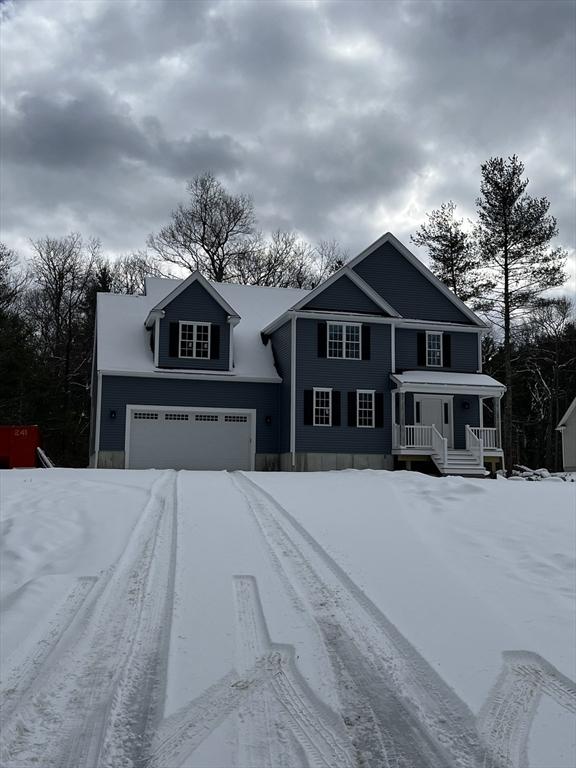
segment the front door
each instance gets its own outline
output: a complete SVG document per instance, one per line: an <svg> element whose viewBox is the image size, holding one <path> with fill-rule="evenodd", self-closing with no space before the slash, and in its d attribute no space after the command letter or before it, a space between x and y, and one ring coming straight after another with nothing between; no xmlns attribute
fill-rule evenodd
<svg viewBox="0 0 576 768"><path fill-rule="evenodd" d="M452 403L451 398L434 395L415 395L414 399L415 417L414 422L418 425L424 425L428 426L435 425L437 430L448 439L448 446L453 447L452 424Z"/></svg>

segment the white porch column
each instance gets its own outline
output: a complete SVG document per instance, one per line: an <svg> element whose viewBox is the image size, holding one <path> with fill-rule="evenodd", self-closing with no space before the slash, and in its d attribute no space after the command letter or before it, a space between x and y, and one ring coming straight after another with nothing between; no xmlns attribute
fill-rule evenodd
<svg viewBox="0 0 576 768"><path fill-rule="evenodd" d="M494 406L494 412L495 426L497 430L498 442L498 447L502 448L501 416L501 399L502 395L493 398Z"/></svg>
<svg viewBox="0 0 576 768"><path fill-rule="evenodd" d="M405 413L406 415L405 406L405 392L401 390L400 395L400 416L399 420L400 428L400 441L401 445L405 445L406 441L405 434Z"/></svg>

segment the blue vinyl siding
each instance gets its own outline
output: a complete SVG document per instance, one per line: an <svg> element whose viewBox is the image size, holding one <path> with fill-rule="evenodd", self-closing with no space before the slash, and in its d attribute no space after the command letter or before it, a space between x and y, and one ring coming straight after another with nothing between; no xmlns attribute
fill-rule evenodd
<svg viewBox="0 0 576 768"><path fill-rule="evenodd" d="M478 396L472 395L468 396L464 395L455 395L453 400L454 438L454 449L465 449L465 426L479 426L480 413L479 408L480 400ZM465 408L465 403L469 403L469 408Z"/></svg>
<svg viewBox="0 0 576 768"><path fill-rule="evenodd" d="M165 307L165 316L160 322L160 332L159 367L210 370L229 370L229 356L230 328L227 322L227 315L220 305L198 282L194 282L170 303ZM191 321L211 323L220 327L220 350L218 359L201 359L170 357L169 350L170 322Z"/></svg>
<svg viewBox="0 0 576 768"><path fill-rule="evenodd" d="M290 451L290 420L291 366L291 322L287 322L273 333L271 337L276 368L283 381L279 386L280 392L279 396L280 418L279 449L282 454Z"/></svg>
<svg viewBox="0 0 576 768"><path fill-rule="evenodd" d="M168 406L234 408L248 408L257 410L256 437L256 453L277 453L279 432L278 384L242 382L219 382L203 380L168 379L162 380L150 377L103 376L102 383L101 429L100 451L124 451L126 404ZM116 411L116 419L110 418L110 411ZM271 416L271 424L266 424L266 416Z"/></svg>
<svg viewBox="0 0 576 768"><path fill-rule="evenodd" d="M389 325L371 325L371 360L353 360L317 358L317 328L319 320L297 319L296 439L296 452L348 453L368 453L391 454L391 409L390 378L391 362ZM304 391L315 387L329 387L341 393L341 426L333 427L304 425ZM384 428L366 429L348 426L347 393L359 389L371 389L383 393L384 409Z"/></svg>
<svg viewBox="0 0 576 768"><path fill-rule="evenodd" d="M387 242L356 265L353 269L402 316L408 318L470 324L470 320L439 290L402 255L391 243Z"/></svg>
<svg viewBox="0 0 576 768"><path fill-rule="evenodd" d="M435 371L443 370L476 373L479 367L478 354L478 334L469 332L445 331L442 334L451 336L451 366L442 368L428 368L417 365L417 341L418 333L425 333L425 329L396 328L396 371L422 369Z"/></svg>
<svg viewBox="0 0 576 768"><path fill-rule="evenodd" d="M351 280L347 276L343 276L336 281L307 303L303 308L307 310L313 309L331 311L382 315L386 313L376 304Z"/></svg>

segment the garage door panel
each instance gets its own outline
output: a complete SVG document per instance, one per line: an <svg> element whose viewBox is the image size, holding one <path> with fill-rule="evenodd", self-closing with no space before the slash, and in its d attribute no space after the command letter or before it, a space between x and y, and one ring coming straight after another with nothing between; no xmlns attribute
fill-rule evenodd
<svg viewBox="0 0 576 768"><path fill-rule="evenodd" d="M252 469L252 414L244 414L232 411L215 413L200 410L164 411L160 409L149 410L142 408L131 411L128 458L128 467L133 468L164 468L210 470L215 469Z"/></svg>

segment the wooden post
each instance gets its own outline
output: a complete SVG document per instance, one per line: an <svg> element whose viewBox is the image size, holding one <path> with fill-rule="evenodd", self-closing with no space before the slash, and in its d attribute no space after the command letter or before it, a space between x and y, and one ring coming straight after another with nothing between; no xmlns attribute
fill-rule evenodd
<svg viewBox="0 0 576 768"><path fill-rule="evenodd" d="M399 419L400 427L400 442L402 446L405 445L405 420L406 422L405 413L405 392L401 391L400 394L400 421Z"/></svg>

